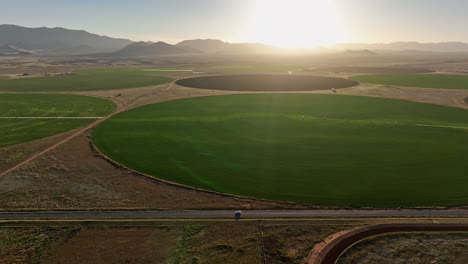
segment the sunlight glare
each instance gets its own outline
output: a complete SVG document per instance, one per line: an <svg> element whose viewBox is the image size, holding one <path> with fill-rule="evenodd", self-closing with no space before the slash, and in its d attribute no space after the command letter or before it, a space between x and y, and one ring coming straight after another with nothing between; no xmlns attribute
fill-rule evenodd
<svg viewBox="0 0 468 264"><path fill-rule="evenodd" d="M343 41L343 34L339 25L339 17L333 0L291 0L287 1L281 0L257 0L255 3L255 8L252 22L248 34L248 40L254 42L259 42L272 45L287 47L310 47L335 43Z"/></svg>

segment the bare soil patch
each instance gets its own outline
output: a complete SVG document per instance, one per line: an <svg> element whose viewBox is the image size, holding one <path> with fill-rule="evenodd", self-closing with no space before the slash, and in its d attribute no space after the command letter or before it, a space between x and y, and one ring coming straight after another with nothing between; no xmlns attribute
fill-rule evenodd
<svg viewBox="0 0 468 264"><path fill-rule="evenodd" d="M394 67L396 68L388 67L353 67L349 66L351 67L336 67L318 68L313 71L317 71L326 72L351 73L366 73L387 74L385 73L391 74L414 73L430 73L435 71L429 69L413 68L400 68Z"/></svg>
<svg viewBox="0 0 468 264"><path fill-rule="evenodd" d="M463 264L468 262L468 233L435 233L411 234L407 233L403 234L399 233L379 236L362 241L353 246L345 252L338 262L340 264L363 263L379 263L383 264L400 263L411 263L415 264L432 263L440 263Z"/></svg>
<svg viewBox="0 0 468 264"><path fill-rule="evenodd" d="M93 208L146 208L169 209L206 208L258 208L304 208L306 205L296 205L289 203L273 202L233 197L190 189L164 183L115 166L96 154L90 144L89 132L73 139L65 144L2 178L0 182L0 208Z"/></svg>
<svg viewBox="0 0 468 264"><path fill-rule="evenodd" d="M67 136L71 134L77 130L67 131L67 132L45 138L11 146L0 148L0 173L7 169L15 165L39 152L45 150L49 146L62 140Z"/></svg>
<svg viewBox="0 0 468 264"><path fill-rule="evenodd" d="M82 230L67 240L60 246L56 248L56 254L43 263L57 264L92 263L167 263L167 261L175 249L177 240L181 231L179 227L141 228L107 228L91 228Z"/></svg>
<svg viewBox="0 0 468 264"><path fill-rule="evenodd" d="M341 78L304 75L260 75L252 74L250 75L227 75L207 76L183 79L176 81L177 85L201 89L239 91L301 91L324 90L334 88L346 88L358 85L358 82Z"/></svg>
<svg viewBox="0 0 468 264"><path fill-rule="evenodd" d="M425 225L421 224L385 224L383 225L379 225L357 228L344 232L333 235L331 239L326 239L328 240L326 244L322 246L317 247L322 251L318 253L316 248L314 248L304 262L311 264L334 264L342 253L349 247L355 243L366 238L378 235L390 233L420 232L464 232L468 231L468 226L464 225L445 225L429 224Z"/></svg>

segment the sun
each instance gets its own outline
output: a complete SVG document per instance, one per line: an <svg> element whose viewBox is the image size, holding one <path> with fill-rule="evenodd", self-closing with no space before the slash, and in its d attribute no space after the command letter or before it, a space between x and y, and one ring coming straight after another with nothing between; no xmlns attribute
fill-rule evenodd
<svg viewBox="0 0 468 264"><path fill-rule="evenodd" d="M256 0L251 24L249 26L247 37L249 41L256 42L285 47L309 47L330 44L344 41L342 31L339 25L339 18L335 4L332 0Z"/></svg>

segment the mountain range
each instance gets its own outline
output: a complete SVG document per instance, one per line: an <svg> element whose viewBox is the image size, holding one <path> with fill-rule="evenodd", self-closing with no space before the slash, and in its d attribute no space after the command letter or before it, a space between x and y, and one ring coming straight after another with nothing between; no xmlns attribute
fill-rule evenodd
<svg viewBox="0 0 468 264"><path fill-rule="evenodd" d="M201 51L189 47L172 45L161 41L156 43L150 42L137 42L130 44L122 49L121 49L110 54L110 55L125 56L149 56L153 55L155 56L170 55L174 55L197 54L202 53Z"/></svg>
<svg viewBox="0 0 468 264"><path fill-rule="evenodd" d="M213 39L203 39L185 40L174 45L163 42L134 42L130 40L97 35L81 30L71 30L63 28L29 28L13 25L0 25L0 55L28 55L32 54L43 55L69 55L104 54L108 56L166 56L212 54L272 54L284 52L286 49L259 43L231 43ZM413 42L394 42L392 43L362 44L358 43L342 43L314 49L302 49L301 53L327 51L342 52L346 55L352 55L365 56L376 55L375 51L413 51L436 52L468 52L468 43L458 42L425 43Z"/></svg>
<svg viewBox="0 0 468 264"><path fill-rule="evenodd" d="M111 52L123 48L133 42L126 39L118 39L89 33L82 30L72 30L61 28L29 28L12 25L0 25L0 47L13 47L17 49L24 50L32 53L47 54L85 54L107 52Z"/></svg>
<svg viewBox="0 0 468 264"><path fill-rule="evenodd" d="M468 52L468 43L460 42L449 42L431 43L409 42L395 42L391 43L377 43L373 44L351 43L342 43L329 46L327 48L342 50L354 50L393 51L417 51L440 52Z"/></svg>
<svg viewBox="0 0 468 264"><path fill-rule="evenodd" d="M112 53L109 55L124 56L165 56L186 55L209 54L271 54L280 52L281 48L258 43L230 43L219 40L205 39L206 40L199 39L194 40L186 40L173 45L163 42L139 42L133 43L118 51Z"/></svg>

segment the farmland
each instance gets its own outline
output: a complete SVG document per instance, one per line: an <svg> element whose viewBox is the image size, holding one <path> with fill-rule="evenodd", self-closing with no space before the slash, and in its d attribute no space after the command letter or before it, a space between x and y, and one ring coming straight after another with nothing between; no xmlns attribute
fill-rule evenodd
<svg viewBox="0 0 468 264"><path fill-rule="evenodd" d="M354 76L350 77L350 79L365 83L370 83L384 85L401 86L414 87L429 88L452 89L468 89L468 75L452 75L430 74L380 74L376 75L362 75Z"/></svg>
<svg viewBox="0 0 468 264"><path fill-rule="evenodd" d="M345 206L399 207L467 204L466 185L468 180L464 176L468 166L464 160L468 152L468 147L459 143L468 140L468 116L466 110L434 105L397 100L350 96L298 94L264 94L260 95L232 95L180 100L145 106L116 115L99 126L94 133L95 144L106 154L118 162L136 170L170 181L205 189L251 197L328 205Z"/></svg>
<svg viewBox="0 0 468 264"><path fill-rule="evenodd" d="M314 69L315 71L332 72L356 73L362 73L385 74L397 74L424 73L428 73L433 72L432 70L416 68L412 68L382 67L351 67L327 67Z"/></svg>
<svg viewBox="0 0 468 264"><path fill-rule="evenodd" d="M105 116L114 110L115 106L112 102L107 100L83 96L67 95L41 94L0 94L0 127L2 131L0 134L0 147L16 144L42 138L64 132L84 125L93 121L98 117Z"/></svg>
<svg viewBox="0 0 468 264"><path fill-rule="evenodd" d="M358 82L341 78L336 78L315 76L299 75L284 75L251 74L247 75L229 75L207 76L183 79L176 81L176 84L189 87L203 89L223 90L234 91L300 91L321 90L335 88L344 88L354 86L358 84Z"/></svg>
<svg viewBox="0 0 468 264"><path fill-rule="evenodd" d="M107 90L133 88L147 86L158 85L172 81L171 77L158 76L158 74L169 73L168 69L164 69L157 68L153 69L149 68L122 68L118 69L100 69L76 71L73 75L61 76L34 77L24 78L16 78L12 79L0 78L0 91L27 92L55 92L78 91ZM169 69L173 71L177 69Z"/></svg>
<svg viewBox="0 0 468 264"><path fill-rule="evenodd" d="M287 65L234 65L230 66L219 66L215 67L216 69L227 70L234 70L253 71L282 71L297 70L301 70L305 68L306 67L301 66Z"/></svg>

